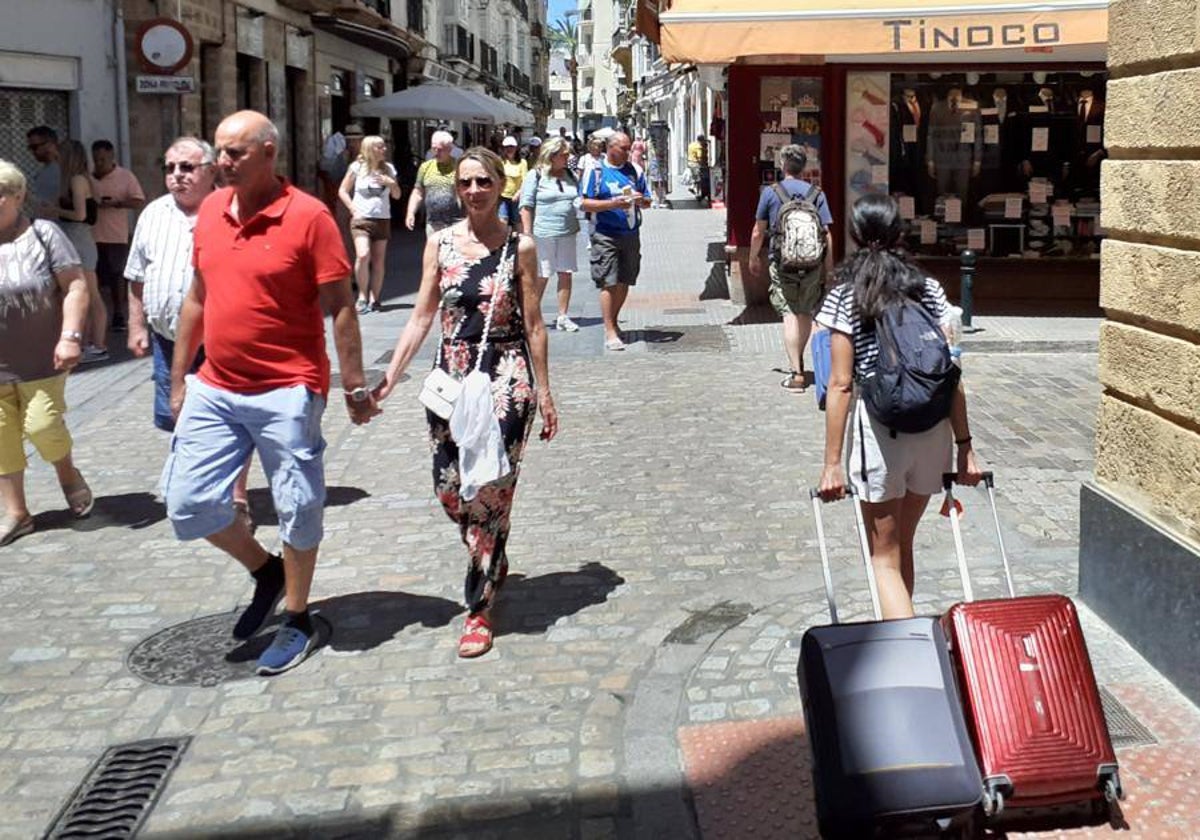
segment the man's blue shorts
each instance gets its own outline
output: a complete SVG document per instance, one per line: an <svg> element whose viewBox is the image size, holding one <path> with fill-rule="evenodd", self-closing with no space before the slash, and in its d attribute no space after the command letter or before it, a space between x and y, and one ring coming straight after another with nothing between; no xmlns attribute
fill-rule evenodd
<svg viewBox="0 0 1200 840"><path fill-rule="evenodd" d="M171 443L162 481L168 516L179 538L185 540L204 538L223 530L234 521L233 485L253 450L257 450L270 485L278 517L281 540L296 549L305 550L318 546L323 535L323 508L325 497L323 466L324 440L320 431L325 399L301 385L249 395L230 392L207 385L194 376L188 376L186 396Z"/></svg>
<svg viewBox="0 0 1200 840"><path fill-rule="evenodd" d="M150 336L153 358L153 379L155 386L155 392L153 414L155 427L170 432L174 430L175 420L170 409L170 379L174 348L174 341L166 338L151 330ZM191 373L195 373L204 362L204 351L202 345L197 352Z"/></svg>

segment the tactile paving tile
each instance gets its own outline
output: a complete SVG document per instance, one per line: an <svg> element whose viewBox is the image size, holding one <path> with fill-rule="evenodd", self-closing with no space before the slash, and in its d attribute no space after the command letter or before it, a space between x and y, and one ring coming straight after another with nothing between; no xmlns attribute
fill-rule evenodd
<svg viewBox="0 0 1200 840"><path fill-rule="evenodd" d="M813 799L809 749L801 717L784 717L756 721L728 722L682 727L678 732L686 779L693 795L702 840L783 840L814 840L818 837ZM1134 748L1117 752L1126 796L1120 807L1127 827L1116 829L1108 825L1038 831L1011 831L1007 834L985 833L984 837L1033 838L1121 838L1125 840L1189 840L1200 836L1192 810L1195 786L1200 780L1200 744L1192 742ZM1123 702L1130 703L1130 692L1121 691Z"/></svg>
<svg viewBox="0 0 1200 840"><path fill-rule="evenodd" d="M1195 744L1141 747L1117 752L1126 797L1120 806L1126 827L1115 829L1111 825L1046 832L1008 833L1009 838L1114 838L1133 840L1190 840L1200 835L1193 812L1195 782L1200 778L1200 751Z"/></svg>
<svg viewBox="0 0 1200 840"><path fill-rule="evenodd" d="M680 728L678 735L683 757L685 776L693 796L702 838L706 840L786 840L817 840L818 836L813 800L809 750L802 717L784 717L755 721L714 723Z"/></svg>

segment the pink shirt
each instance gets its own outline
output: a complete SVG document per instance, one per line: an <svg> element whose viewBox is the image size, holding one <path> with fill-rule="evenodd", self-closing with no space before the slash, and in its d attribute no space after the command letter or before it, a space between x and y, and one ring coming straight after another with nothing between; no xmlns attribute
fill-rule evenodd
<svg viewBox="0 0 1200 840"><path fill-rule="evenodd" d="M646 145L642 140L637 140L632 143L631 147L630 160L636 165L640 167L644 167L644 162L646 151Z"/></svg>
<svg viewBox="0 0 1200 840"><path fill-rule="evenodd" d="M106 207L101 199L105 197L118 201L127 201L131 199L139 199L144 201L145 197L137 178L128 170L120 166L115 166L113 170L100 179L91 177L94 195L99 206L96 223L90 228L95 242L103 244L128 244L130 234L128 209Z"/></svg>

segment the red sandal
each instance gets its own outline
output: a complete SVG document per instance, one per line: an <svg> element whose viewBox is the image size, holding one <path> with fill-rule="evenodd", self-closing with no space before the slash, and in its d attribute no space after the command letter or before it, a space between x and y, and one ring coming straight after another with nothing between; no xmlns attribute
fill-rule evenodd
<svg viewBox="0 0 1200 840"><path fill-rule="evenodd" d="M459 643L458 654L459 658L476 658L491 650L493 642L493 634L489 619L484 613L475 613L467 617L464 624L464 631Z"/></svg>

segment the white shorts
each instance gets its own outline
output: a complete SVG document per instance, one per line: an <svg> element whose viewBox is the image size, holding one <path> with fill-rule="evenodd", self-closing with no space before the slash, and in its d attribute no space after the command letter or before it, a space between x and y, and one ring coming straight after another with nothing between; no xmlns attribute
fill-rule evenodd
<svg viewBox="0 0 1200 840"><path fill-rule="evenodd" d="M944 420L930 430L914 434L899 433L893 438L887 428L870 417L862 400L856 399L847 432L852 441L846 468L848 480L863 501L874 503L902 498L908 493L931 495L942 492L942 474L953 470L953 433L949 419Z"/></svg>
<svg viewBox="0 0 1200 840"><path fill-rule="evenodd" d="M553 278L560 272L577 273L577 233L553 237L534 237L538 256L539 276L545 278Z"/></svg>

